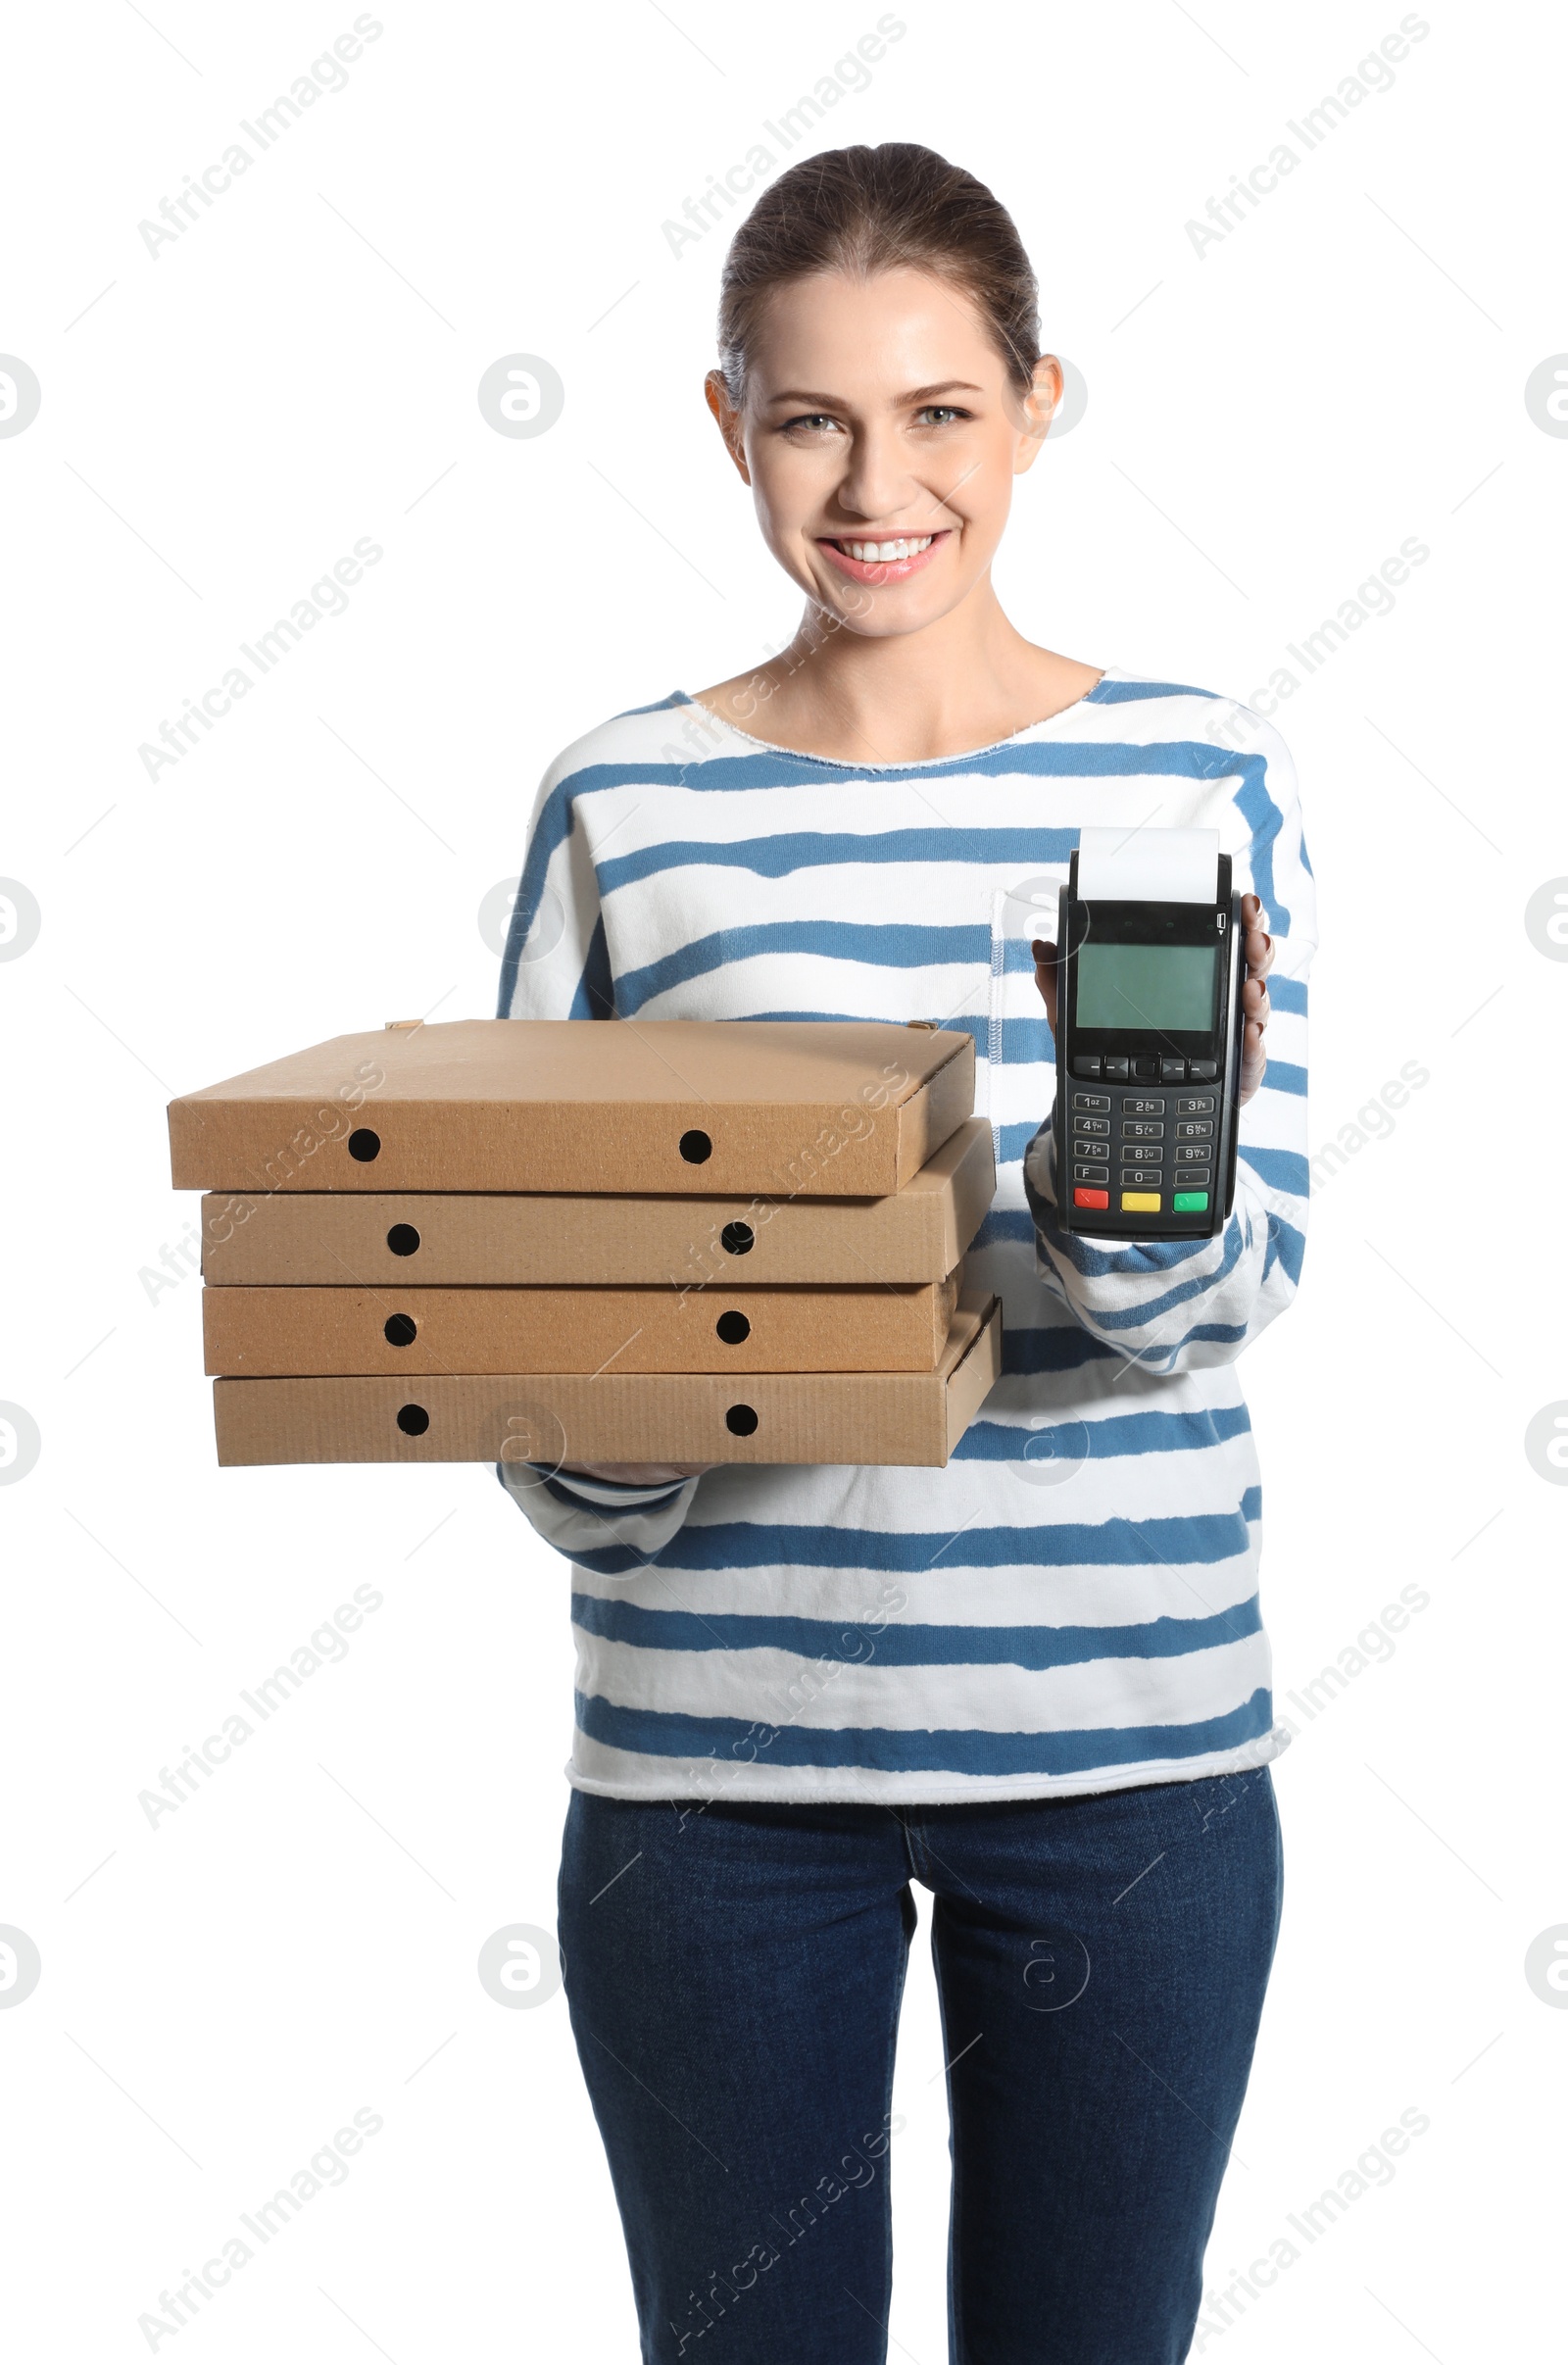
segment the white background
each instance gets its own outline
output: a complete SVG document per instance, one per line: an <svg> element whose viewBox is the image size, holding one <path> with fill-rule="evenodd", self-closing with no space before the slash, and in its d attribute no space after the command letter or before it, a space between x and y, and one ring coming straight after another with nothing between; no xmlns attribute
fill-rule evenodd
<svg viewBox="0 0 1568 2365"><path fill-rule="evenodd" d="M0 152L9 251L0 341L42 384L35 422L3 439L6 818L0 869L37 898L39 939L1 969L9 1147L0 1395L38 1423L37 1466L0 1492L4 1804L0 1913L42 1951L38 1988L0 2020L9 2348L27 2359L145 2356L138 2319L363 2106L385 2120L341 2189L322 2193L158 2353L230 2360L634 2355L635 2328L613 2203L560 1997L502 2010L475 1976L479 1946L505 1923L552 1924L572 1681L564 1574L482 1468L217 1470L195 1278L152 1289L195 1207L167 1189L166 1100L321 1037L396 1018L491 1014L497 970L476 909L517 864L534 782L562 745L612 712L728 675L788 637L796 615L702 406L723 232L671 252L662 228L876 23L857 7L384 5L359 62L156 259L138 229L351 25L354 9L93 0L13 20ZM1013 210L1041 275L1046 341L1084 373L1088 412L1024 482L998 575L1019 625L1067 654L1248 696L1284 664L1300 681L1276 717L1298 764L1323 925L1313 1003L1313 1151L1413 1060L1431 1079L1317 1196L1299 1304L1246 1358L1266 1484L1264 1588L1281 1709L1303 1727L1277 1772L1289 1860L1283 1944L1207 2277L1225 2285L1409 2107L1432 2123L1396 2166L1200 2353L1247 2360L1523 2356L1561 2311L1548 2284L1567 2022L1526 1984L1526 1946L1568 1915L1560 1809L1563 1494L1526 1460L1526 1422L1568 1394L1563 1349L1561 1034L1568 969L1529 941L1526 901L1568 868L1556 687L1566 441L1528 414L1526 378L1568 344L1560 246L1562 27L1542 9L1431 8L1405 60L1310 151L1289 129L1396 30L1400 7L903 5L904 36L803 144L920 138L979 172ZM941 2055L922 1930L898 2062L896 2354L941 2365L946 2194ZM137 1800L362 1582L384 1596L351 1645L155 1830ZM365 535L385 553L350 597L176 763L150 776L137 752ZM566 386L560 423L531 440L494 433L474 399L485 367L514 352L549 359ZM1310 677L1286 655L1410 536L1431 556ZM1310 1722L1289 1703L1410 1582L1431 1603ZM1285 138L1298 167L1201 255L1184 225Z"/></svg>

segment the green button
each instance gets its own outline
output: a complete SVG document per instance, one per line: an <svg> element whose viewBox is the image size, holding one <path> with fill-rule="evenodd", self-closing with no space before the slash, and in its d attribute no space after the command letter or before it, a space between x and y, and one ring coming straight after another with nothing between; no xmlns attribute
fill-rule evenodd
<svg viewBox="0 0 1568 2365"><path fill-rule="evenodd" d="M1190 1191L1174 1193L1172 1203L1173 1210L1179 1212L1206 1211L1208 1205L1208 1192Z"/></svg>

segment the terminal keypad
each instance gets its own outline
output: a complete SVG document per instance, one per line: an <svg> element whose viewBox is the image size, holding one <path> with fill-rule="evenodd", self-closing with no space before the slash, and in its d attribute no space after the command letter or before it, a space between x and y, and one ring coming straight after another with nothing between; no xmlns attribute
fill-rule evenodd
<svg viewBox="0 0 1568 2365"><path fill-rule="evenodd" d="M1138 1089L1152 1082L1203 1081L1200 1062L1159 1061L1153 1077L1138 1075L1140 1063L1109 1059L1078 1060L1070 1087L1068 1139L1074 1206L1088 1210L1118 1206L1128 1211L1207 1214L1210 1206L1217 1116L1214 1091L1181 1094ZM1110 1197L1113 1175L1120 1201ZM1081 1090L1080 1080L1102 1088Z"/></svg>

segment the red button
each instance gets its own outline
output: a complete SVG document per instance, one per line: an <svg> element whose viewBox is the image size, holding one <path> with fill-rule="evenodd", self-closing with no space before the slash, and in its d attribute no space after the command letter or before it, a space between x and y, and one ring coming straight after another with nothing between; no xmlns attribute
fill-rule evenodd
<svg viewBox="0 0 1568 2365"><path fill-rule="evenodd" d="M1108 1207L1108 1192L1104 1190L1077 1187L1074 1191L1074 1207L1104 1209Z"/></svg>

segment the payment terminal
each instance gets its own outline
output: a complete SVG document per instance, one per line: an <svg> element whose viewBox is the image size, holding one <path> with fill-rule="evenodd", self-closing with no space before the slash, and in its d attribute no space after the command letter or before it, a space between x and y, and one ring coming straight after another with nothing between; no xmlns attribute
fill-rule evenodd
<svg viewBox="0 0 1568 2365"><path fill-rule="evenodd" d="M1229 1216L1234 1196L1245 964L1240 897L1232 893L1230 858L1218 852L1217 830L1082 830L1058 913L1055 1138L1059 1219L1066 1231L1119 1240L1171 1240L1216 1234Z"/></svg>

